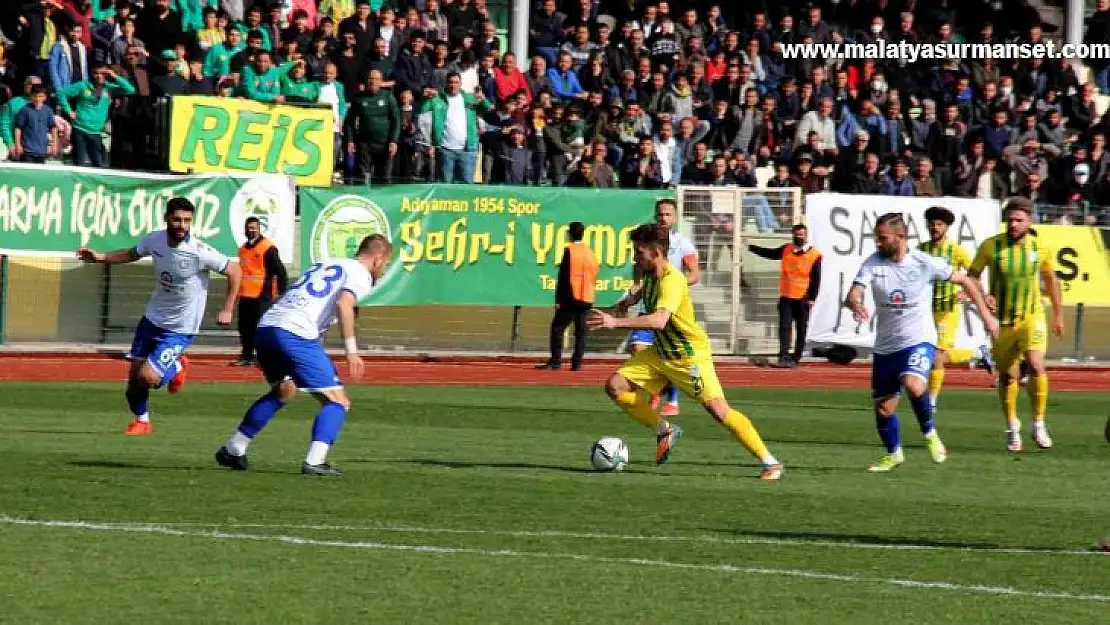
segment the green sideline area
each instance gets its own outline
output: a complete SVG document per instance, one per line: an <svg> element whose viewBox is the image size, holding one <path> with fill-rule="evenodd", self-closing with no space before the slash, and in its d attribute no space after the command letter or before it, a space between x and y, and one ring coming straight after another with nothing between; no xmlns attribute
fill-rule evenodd
<svg viewBox="0 0 1110 625"><path fill-rule="evenodd" d="M941 400L940 430L952 452L946 465L929 463L912 416L902 418L908 463L891 475L873 475L863 471L880 453L864 391L733 389L729 398L751 415L789 471L781 484L758 483L752 460L709 418L690 410L679 419L687 433L667 466L652 465L653 436L616 411L595 389L530 389L361 387L353 389L355 407L332 459L349 473L339 481L299 475L313 410L306 398L282 412L251 450L252 473L233 473L214 466L211 453L227 438L258 386L192 385L181 398L158 395L151 404L157 433L140 439L122 436L128 417L119 384L0 384L0 450L7 462L0 490L0 592L6 622L223 622L630 623L974 623L1027 622L1071 624L1104 622L1110 603L1110 556L1091 551L1110 531L1104 427L1110 406L1106 395L1054 394L1049 408L1056 449L1013 457L1004 451L1000 420L990 393L946 393ZM588 471L588 449L601 434L628 440L633 464L622 474Z"/></svg>

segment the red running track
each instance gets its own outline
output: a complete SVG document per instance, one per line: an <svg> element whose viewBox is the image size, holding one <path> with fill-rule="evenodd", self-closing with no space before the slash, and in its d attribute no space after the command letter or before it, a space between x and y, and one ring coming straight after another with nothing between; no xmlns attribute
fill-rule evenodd
<svg viewBox="0 0 1110 625"><path fill-rule="evenodd" d="M579 372L535 370L539 361L520 358L461 358L367 357L364 384L417 385L528 386L543 385L572 386L600 386L607 375L615 369L619 361L588 362ZM0 381L123 381L129 364L120 358L101 354L14 354L0 354ZM868 365L837 366L823 363L807 364L792 370L759 367L747 364L721 363L717 365L718 375L725 386L771 388L866 388L870 385ZM189 380L195 382L264 382L258 369L229 366L230 358L205 355L191 357ZM1072 367L1052 369L1051 374L1051 390L1098 391L1110 388L1110 369ZM990 389L994 380L983 371L953 369L948 372L945 383L948 387Z"/></svg>

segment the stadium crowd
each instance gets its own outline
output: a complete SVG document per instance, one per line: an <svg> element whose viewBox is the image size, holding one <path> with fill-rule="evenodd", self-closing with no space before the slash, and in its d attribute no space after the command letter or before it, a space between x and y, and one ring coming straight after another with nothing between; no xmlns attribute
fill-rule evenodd
<svg viewBox="0 0 1110 625"><path fill-rule="evenodd" d="M1037 42L1049 31L1025 0L827 0L818 3L750 1L714 4L704 0L539 0L529 24L530 58L516 58L495 26L486 0L284 0L261 5L243 0L11 0L18 10L0 12L0 135L12 161L40 162L61 158L79 165L135 169L155 167L161 132L153 102L180 94L200 94L333 108L338 182L431 180L528 184L652 189L682 184L783 187L899 196L1029 197L1039 204L1064 206L1052 219L1110 225L1110 117L1098 114L1097 95L1110 93L1110 66L1094 65L1083 83L1069 61L1025 61L783 59L783 43L890 42ZM1110 43L1110 0L1101 0L1087 22L1086 43ZM756 180L759 169L775 171Z"/></svg>

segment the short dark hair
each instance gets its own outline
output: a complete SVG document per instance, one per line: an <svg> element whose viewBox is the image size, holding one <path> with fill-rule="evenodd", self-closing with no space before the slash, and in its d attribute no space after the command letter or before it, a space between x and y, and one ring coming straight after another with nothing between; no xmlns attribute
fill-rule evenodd
<svg viewBox="0 0 1110 625"><path fill-rule="evenodd" d="M166 216L177 211L185 211L191 213L195 213L196 209L192 202L187 199L188 198L178 196L170 199L167 203L166 208Z"/></svg>
<svg viewBox="0 0 1110 625"><path fill-rule="evenodd" d="M809 230L805 224L801 223L798 223L792 226L792 232L796 232L805 230Z"/></svg>
<svg viewBox="0 0 1110 625"><path fill-rule="evenodd" d="M662 198L657 200L655 206L657 211L661 206L667 205L671 206L677 213L678 209L678 205L676 200L672 198Z"/></svg>
<svg viewBox="0 0 1110 625"><path fill-rule="evenodd" d="M368 236L363 239L360 244L357 253L359 255L370 255L387 254L392 252L392 244L384 234L377 233Z"/></svg>
<svg viewBox="0 0 1110 625"><path fill-rule="evenodd" d="M250 216L245 221L244 226L253 224L261 226L261 223L258 217Z"/></svg>
<svg viewBox="0 0 1110 625"><path fill-rule="evenodd" d="M631 241L635 244L653 246L665 254L669 247L669 233L664 229L654 223L646 223L638 226L631 232L629 236Z"/></svg>
<svg viewBox="0 0 1110 625"><path fill-rule="evenodd" d="M572 242L578 242L583 240L585 232L585 225L579 221L574 221L568 225L568 234Z"/></svg>
<svg viewBox="0 0 1110 625"><path fill-rule="evenodd" d="M1025 212L1028 215L1032 216L1034 212L1034 206L1031 199L1023 197L1015 197L1008 200L1005 205L1003 211L1004 214L1014 210Z"/></svg>
<svg viewBox="0 0 1110 625"><path fill-rule="evenodd" d="M889 212L880 216L876 223L876 228L883 226L887 226L896 229L905 229L906 225L902 214L897 212Z"/></svg>

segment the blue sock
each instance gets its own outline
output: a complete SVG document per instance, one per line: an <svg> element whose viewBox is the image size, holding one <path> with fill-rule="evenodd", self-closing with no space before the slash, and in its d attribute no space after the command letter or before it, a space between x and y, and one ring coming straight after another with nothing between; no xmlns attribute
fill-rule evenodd
<svg viewBox="0 0 1110 625"><path fill-rule="evenodd" d="M285 404L271 393L261 397L255 402L248 409L238 429L241 434L252 439L257 436L260 432Z"/></svg>
<svg viewBox="0 0 1110 625"><path fill-rule="evenodd" d="M679 389L673 385L669 384L663 391L663 402L667 404L677 404L679 400Z"/></svg>
<svg viewBox="0 0 1110 625"><path fill-rule="evenodd" d="M322 406L317 415L313 426L312 441L322 442L332 446L337 438L346 416L347 412L342 405L334 402L328 402Z"/></svg>
<svg viewBox="0 0 1110 625"><path fill-rule="evenodd" d="M128 389L125 394L129 407L133 415L137 417L148 414L148 408L149 390L145 386L135 389Z"/></svg>
<svg viewBox="0 0 1110 625"><path fill-rule="evenodd" d="M888 417L884 417L876 410L876 427L886 449L887 453L894 453L900 449L900 428L898 418L896 414L892 414Z"/></svg>
<svg viewBox="0 0 1110 625"><path fill-rule="evenodd" d="M180 371L181 367L180 361L175 361L172 366L168 367L163 375L158 388L164 388L177 374Z"/></svg>
<svg viewBox="0 0 1110 625"><path fill-rule="evenodd" d="M935 408L931 398L927 392L921 396L916 398L911 396L911 405L919 424L922 434L927 435L934 431L934 412Z"/></svg>

